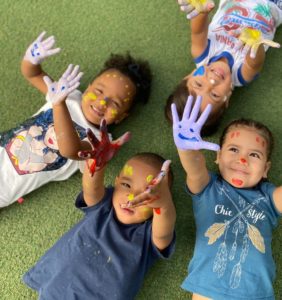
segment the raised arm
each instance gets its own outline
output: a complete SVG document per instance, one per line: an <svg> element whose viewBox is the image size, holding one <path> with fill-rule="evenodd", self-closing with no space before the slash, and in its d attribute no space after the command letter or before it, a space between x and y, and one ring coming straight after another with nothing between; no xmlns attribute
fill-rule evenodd
<svg viewBox="0 0 282 300"><path fill-rule="evenodd" d="M130 139L130 134L131 133L127 132L115 141L111 142L108 137L105 120L102 120L100 127L101 135L101 141L98 140L90 129L87 130L87 135L92 147L92 150L81 151L77 154L80 158L86 160L87 168L84 168L83 179L82 186L83 184L83 189L84 199L88 207L96 204L101 201L104 196L105 191L104 182L104 177L105 167L108 162L114 157L120 147Z"/></svg>
<svg viewBox="0 0 282 300"><path fill-rule="evenodd" d="M46 75L43 79L48 89L48 98L52 103L53 107L53 111L54 125L58 144L59 150L62 156L72 159L79 160L78 152L82 150L91 150L91 145L86 141L81 141L79 136L74 126L72 119L65 101L68 95L80 85L80 79L84 73L79 72L79 66L69 65L67 69L59 80L58 82L54 82Z"/></svg>
<svg viewBox="0 0 282 300"><path fill-rule="evenodd" d="M242 32L232 33L238 36L239 42L237 47L239 51L240 46L244 49L242 51L246 53L245 59L243 63L241 72L244 80L248 81L252 81L257 74L262 70L264 64L265 58L265 46L268 46L278 48L281 46L277 43L270 40L263 39L260 31L258 30L248 28L243 28Z"/></svg>
<svg viewBox="0 0 282 300"><path fill-rule="evenodd" d="M151 181L148 186L146 190L142 193L133 198L135 199L129 202L124 206L131 207L135 207L143 205L153 208L152 235L152 240L155 246L160 250L162 250L169 246L173 238L176 218L176 213L171 194L168 181L169 166L171 162L168 160L164 162L164 163L158 176Z"/></svg>
<svg viewBox="0 0 282 300"><path fill-rule="evenodd" d="M211 107L210 103L198 119L201 103L201 97L198 96L192 110L193 97L189 96L184 110L182 119L180 122L175 105L176 104L172 104L173 132L174 141L176 145L182 165L186 173L187 177L186 179L187 185L191 192L196 194L202 191L209 181L209 177L204 156L199 150L204 149L215 151L219 151L219 146L215 144L203 141L200 135L201 128L207 119L212 107Z"/></svg>
<svg viewBox="0 0 282 300"><path fill-rule="evenodd" d="M53 48L55 43L55 39L52 35L44 40L43 39L46 32L42 32L35 41L33 41L27 49L21 64L21 71L24 77L35 87L44 94L48 93L47 92L47 87L42 78L47 75L42 69L40 63L46 58L59 52L60 52L60 48Z"/></svg>
<svg viewBox="0 0 282 300"><path fill-rule="evenodd" d="M207 37L208 35L209 17L209 13L214 7L214 2L211 0L178 0L178 4L180 5L181 10L187 14L187 19L190 19L191 35L191 55L195 58L202 54L205 49L206 49L208 41Z"/></svg>

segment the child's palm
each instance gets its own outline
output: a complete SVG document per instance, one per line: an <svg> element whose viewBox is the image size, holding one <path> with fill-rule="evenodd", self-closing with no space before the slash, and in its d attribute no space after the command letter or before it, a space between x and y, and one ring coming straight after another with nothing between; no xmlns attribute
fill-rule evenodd
<svg viewBox="0 0 282 300"><path fill-rule="evenodd" d="M279 48L281 44L271 41L272 40L263 39L260 31L255 29L248 28L244 28L240 34L238 38L240 41L239 47L243 47L241 46L244 45L243 51L246 53L250 50L251 50L250 55L250 57L255 58L259 47L261 44L266 45L272 47Z"/></svg>
<svg viewBox="0 0 282 300"><path fill-rule="evenodd" d="M69 65L67 69L58 82L53 82L48 76L44 76L43 80L46 84L48 89L48 95L50 100L53 104L57 104L65 100L68 95L80 85L80 78L82 77L83 73L79 71L79 67L78 65L73 68L73 65Z"/></svg>
<svg viewBox="0 0 282 300"><path fill-rule="evenodd" d="M215 151L219 151L219 146L216 144L208 142L202 140L200 133L202 127L206 121L212 108L213 107L209 104L198 119L198 115L200 110L201 102L201 98L199 95L192 109L193 96L189 96L184 109L182 120L180 121L174 102L171 107L172 112L173 124L173 135L175 144L178 149L187 150L195 150L206 149Z"/></svg>
<svg viewBox="0 0 282 300"><path fill-rule="evenodd" d="M201 13L207 13L211 11L214 7L215 5L213 1L214 0L178 0L178 4L180 5L182 11L186 12L187 14L187 18L190 19L194 18L195 17Z"/></svg>
<svg viewBox="0 0 282 300"><path fill-rule="evenodd" d="M46 32L42 32L37 38L34 42L33 41L26 51L24 59L27 60L33 64L36 65L40 64L45 58L60 52L61 49L59 48L52 49L55 43L55 38L52 36L48 37L47 39L43 40L43 38Z"/></svg>

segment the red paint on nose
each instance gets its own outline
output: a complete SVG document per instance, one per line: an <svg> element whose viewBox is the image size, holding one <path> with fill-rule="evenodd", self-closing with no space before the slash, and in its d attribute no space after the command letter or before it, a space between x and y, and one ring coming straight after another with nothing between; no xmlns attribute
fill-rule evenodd
<svg viewBox="0 0 282 300"><path fill-rule="evenodd" d="M240 159L241 163L245 164L246 163L246 159L242 158Z"/></svg>

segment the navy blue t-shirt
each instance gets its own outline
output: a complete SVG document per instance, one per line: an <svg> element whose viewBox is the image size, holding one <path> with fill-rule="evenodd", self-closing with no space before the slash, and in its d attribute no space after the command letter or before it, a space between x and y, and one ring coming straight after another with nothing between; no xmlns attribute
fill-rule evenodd
<svg viewBox="0 0 282 300"><path fill-rule="evenodd" d="M83 219L57 241L55 245L24 275L23 279L26 284L39 292L39 299L66 300L121 299L133 299L142 284L146 271L159 257L169 257L174 247L174 241L161 253L153 244L151 240L151 219L143 223L126 225L121 223L116 219L112 203L113 188L108 188L103 200L95 206L87 207L83 198L83 193L79 194L76 201L76 206L84 211L85 215Z"/></svg>

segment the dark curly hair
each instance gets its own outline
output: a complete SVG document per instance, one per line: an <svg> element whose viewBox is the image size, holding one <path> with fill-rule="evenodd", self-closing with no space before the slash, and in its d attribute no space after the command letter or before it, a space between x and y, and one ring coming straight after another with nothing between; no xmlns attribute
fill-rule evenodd
<svg viewBox="0 0 282 300"><path fill-rule="evenodd" d="M188 88L187 85L187 79L183 79L180 84L178 84L174 90L169 96L166 103L165 108L165 116L169 123L172 125L172 121L171 104L175 103L177 111L178 114L180 118L182 117L187 100L188 97L190 93ZM223 108L222 110L221 110L215 114L216 113L211 113L205 124L203 126L201 131L201 135L204 136L209 136L215 132L218 128L220 123L220 118L224 110ZM192 95L194 96L194 100L196 99L196 95Z"/></svg>
<svg viewBox="0 0 282 300"><path fill-rule="evenodd" d="M110 69L114 69L117 70L132 81L136 88L136 94L134 98L134 103L139 102L143 103L143 104L147 103L150 95L151 89L152 73L148 61L133 58L128 51L125 55L117 54L111 54L104 64L103 69L99 72L98 76Z"/></svg>

